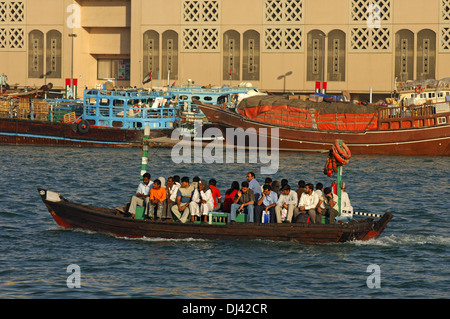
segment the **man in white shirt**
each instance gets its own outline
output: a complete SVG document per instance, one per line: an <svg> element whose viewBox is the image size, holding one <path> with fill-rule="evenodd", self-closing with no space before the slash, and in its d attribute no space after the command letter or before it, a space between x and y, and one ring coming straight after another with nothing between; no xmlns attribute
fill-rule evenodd
<svg viewBox="0 0 450 319"><path fill-rule="evenodd" d="M316 208L319 201L317 194L313 191L314 187L311 183L306 184L304 192L301 197L299 201L298 207L294 208L294 217L297 218L300 214L304 214L308 213L311 223L316 223Z"/></svg>
<svg viewBox="0 0 450 319"><path fill-rule="evenodd" d="M298 202L297 192L291 189L289 185L286 185L282 188L280 196L276 204L275 210L276 214L277 223L282 223L282 210L285 209L287 210L286 222L292 223L293 212Z"/></svg>
<svg viewBox="0 0 450 319"><path fill-rule="evenodd" d="M177 193L180 187L181 187L180 180L180 176L176 175L168 179L167 192L167 210L165 218L167 219L172 218L172 206L176 205L176 201Z"/></svg>
<svg viewBox="0 0 450 319"><path fill-rule="evenodd" d="M331 188L327 187L326 187L323 192L324 194L319 201L317 209L318 214L317 217L317 221L321 220L321 217L324 216L329 217L330 221L330 225L335 223L335 217L339 215L338 210L339 209L338 204L338 196L331 191ZM322 202L323 203L325 208L321 208L321 207Z"/></svg>
<svg viewBox="0 0 450 319"><path fill-rule="evenodd" d="M136 195L131 198L130 204L128 210L128 212L134 216L135 215L136 207L139 206L145 206L145 210L144 214L147 215L148 206L150 193L150 189L152 188L153 182L149 179L151 179L151 177L150 173L145 173L143 176L143 180L139 185L136 192Z"/></svg>
<svg viewBox="0 0 450 319"><path fill-rule="evenodd" d="M342 215L346 216L351 215L353 212L353 208L349 199L348 193L346 191L346 184L343 180L341 183L341 217Z"/></svg>

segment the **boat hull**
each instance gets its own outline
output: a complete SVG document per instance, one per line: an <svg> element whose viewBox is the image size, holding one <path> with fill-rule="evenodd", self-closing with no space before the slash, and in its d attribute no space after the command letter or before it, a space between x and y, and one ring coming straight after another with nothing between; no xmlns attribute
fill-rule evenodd
<svg viewBox="0 0 450 319"><path fill-rule="evenodd" d="M77 129L77 125L65 123L5 118L7 119L0 119L0 144L15 145L36 145L59 146L86 147L141 147L143 138L143 129L127 129L100 127L93 127L92 125L86 133L80 133ZM170 137L173 129L159 129L155 130L151 130L151 138L166 137Z"/></svg>
<svg viewBox="0 0 450 319"><path fill-rule="evenodd" d="M143 237L150 238L184 239L189 238L216 240L256 240L290 241L308 244L344 242L354 240L367 240L377 238L385 228L387 224L392 218L392 214L388 213L384 214L380 220L376 221L369 219L357 222L331 225L296 224L269 224L255 225L251 223L238 223L231 225L219 225L166 222L159 222L143 220L137 220L124 216L115 210L73 203L66 200L58 194L44 189L39 189L41 198L58 225L71 229L81 229L110 234L120 237L139 238Z"/></svg>
<svg viewBox="0 0 450 319"><path fill-rule="evenodd" d="M309 152L328 151L336 139L343 140L351 150L352 154L406 155L417 155L450 156L450 123L434 126L403 129L352 131L334 131L307 129L268 124L260 121L252 120L229 110L224 110L209 104L200 103L199 107L211 123L221 130L227 142L236 145L235 141L230 141L226 136L226 128L242 128L251 139L254 131L259 138L265 135L270 147L270 138L276 138L279 149L285 151L294 151ZM278 137L273 134L274 128L278 129ZM265 128L264 134L260 132Z"/></svg>

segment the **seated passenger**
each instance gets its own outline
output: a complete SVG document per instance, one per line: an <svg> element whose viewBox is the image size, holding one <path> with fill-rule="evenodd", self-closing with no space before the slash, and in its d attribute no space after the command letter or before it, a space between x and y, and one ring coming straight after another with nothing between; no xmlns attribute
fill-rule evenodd
<svg viewBox="0 0 450 319"><path fill-rule="evenodd" d="M245 181L241 183L241 189L237 193L230 210L230 220L232 223L235 222L236 214L239 210L239 212L247 213L247 221L253 223L254 221L254 213L255 195L253 191L249 187L249 183Z"/></svg>
<svg viewBox="0 0 450 319"><path fill-rule="evenodd" d="M335 223L335 217L339 215L338 208L338 196L331 191L331 188L327 187L326 187L323 192L324 194L319 201L318 205L317 206L317 210L318 214L316 222L321 219L322 216L329 217L330 221L330 225ZM325 208L321 208L321 207L322 202L323 203Z"/></svg>
<svg viewBox="0 0 450 319"><path fill-rule="evenodd" d="M220 191L216 186L216 180L214 179L210 179L209 182L209 187L211 190L214 202L214 211L218 211L220 210L222 205L221 200L221 195Z"/></svg>
<svg viewBox="0 0 450 319"><path fill-rule="evenodd" d="M239 184L237 181L233 181L231 185L230 189L227 190L225 194L225 197L224 201L222 205L222 211L225 212L230 212L231 208L232 203L233 204L235 196L239 190Z"/></svg>
<svg viewBox="0 0 450 319"><path fill-rule="evenodd" d="M153 182L153 186L150 191L150 194L148 206L148 215L150 219L154 219L155 217L154 212L156 208L156 216L157 220L161 220L162 218L163 212L165 208L166 193L166 189L165 188L161 186L161 182L158 178Z"/></svg>
<svg viewBox="0 0 450 319"><path fill-rule="evenodd" d="M277 194L273 191L269 185L263 185L263 191L261 196L257 202L254 213L255 213L254 220L255 218L255 224L259 224L262 223L263 212L270 214L270 223L275 223L275 208L278 198Z"/></svg>
<svg viewBox="0 0 450 319"><path fill-rule="evenodd" d="M176 199L178 190L181 186L180 181L180 177L177 175L172 176L174 177L170 177L169 176L166 191L167 189L167 205L165 217L167 219L171 219L172 217L172 207L177 204L176 203Z"/></svg>
<svg viewBox="0 0 450 319"><path fill-rule="evenodd" d="M172 212L182 223L186 223L188 219L190 214L189 207L194 190L193 186L189 184L189 178L184 176L181 180L181 187L177 190L176 203L172 208Z"/></svg>
<svg viewBox="0 0 450 319"><path fill-rule="evenodd" d="M255 200L258 200L260 198L261 194L261 187L258 181L256 180L254 172L248 172L246 178L250 189L253 190L255 198Z"/></svg>
<svg viewBox="0 0 450 319"><path fill-rule="evenodd" d="M349 199L348 193L346 191L346 184L343 180L341 183L341 215L351 215L353 212L353 208Z"/></svg>
<svg viewBox="0 0 450 319"><path fill-rule="evenodd" d="M299 201L298 207L294 208L294 216L297 221L297 218L302 219L302 214L308 213L311 223L316 223L316 207L319 201L317 194L313 190L314 186L310 183L305 185L305 189Z"/></svg>
<svg viewBox="0 0 450 319"><path fill-rule="evenodd" d="M199 206L200 214L204 216L204 222L207 222L208 214L209 212L213 212L214 210L214 202L212 190L208 184L207 185L206 180L201 180L199 183L200 198L200 202Z"/></svg>
<svg viewBox="0 0 450 319"><path fill-rule="evenodd" d="M152 186L153 182L150 180L151 176L150 173L145 173L143 176L143 180L139 185L136 192L136 195L131 198L129 205L128 212L134 216L135 215L136 207L138 206L142 206L146 207L144 214L146 215L147 213L147 205L149 201L150 194L150 190Z"/></svg>
<svg viewBox="0 0 450 319"><path fill-rule="evenodd" d="M299 180L298 185L298 189L296 191L298 200L300 200L301 197L304 192L305 185L306 185L305 181L301 180Z"/></svg>
<svg viewBox="0 0 450 319"><path fill-rule="evenodd" d="M293 215L294 210L298 203L297 192L291 189L289 185L285 185L282 190L279 198L278 199L277 204L275 208L277 223L282 223L282 212L285 208L286 212L286 216L285 221L289 223L293 222L292 221Z"/></svg>

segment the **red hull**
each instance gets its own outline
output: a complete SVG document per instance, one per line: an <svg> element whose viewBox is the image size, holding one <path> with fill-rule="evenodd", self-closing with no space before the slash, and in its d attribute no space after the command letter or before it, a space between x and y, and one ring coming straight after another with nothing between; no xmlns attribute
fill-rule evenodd
<svg viewBox="0 0 450 319"><path fill-rule="evenodd" d="M88 132L83 134L78 132L75 124L68 124L57 122L51 122L30 120L12 119L0 119L0 144L17 145L39 145L62 146L73 146L80 147L84 146L97 147L142 147L143 130L139 129L127 129L96 127L90 127ZM151 137L170 137L172 129L165 129L163 130L151 130Z"/></svg>
<svg viewBox="0 0 450 319"><path fill-rule="evenodd" d="M263 129L267 129L267 135L270 140L271 128L279 128L279 138L278 142L280 150L293 151L313 152L329 150L336 139L344 140L353 154L373 154L396 155L417 155L450 156L450 113L435 115L433 117L446 117L447 123L439 125L404 129L399 129L355 131L336 131L298 128L272 124L250 119L240 114L227 110L223 110L215 106L206 104L199 104L200 108L210 122L220 129L226 139L226 128L241 128L245 130L252 128L256 130L257 134Z"/></svg>

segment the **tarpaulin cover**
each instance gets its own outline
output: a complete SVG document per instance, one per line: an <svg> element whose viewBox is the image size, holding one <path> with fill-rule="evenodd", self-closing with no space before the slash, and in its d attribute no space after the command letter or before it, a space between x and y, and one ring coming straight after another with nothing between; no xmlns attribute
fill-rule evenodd
<svg viewBox="0 0 450 319"><path fill-rule="evenodd" d="M243 100L238 107L239 113L251 119L265 122L271 124L302 128L311 128L327 130L355 130L360 131L377 128L378 123L377 110L378 106L366 106L354 104L331 102L333 103L294 100L289 100L285 98L277 96L255 96Z"/></svg>

